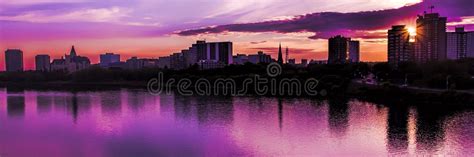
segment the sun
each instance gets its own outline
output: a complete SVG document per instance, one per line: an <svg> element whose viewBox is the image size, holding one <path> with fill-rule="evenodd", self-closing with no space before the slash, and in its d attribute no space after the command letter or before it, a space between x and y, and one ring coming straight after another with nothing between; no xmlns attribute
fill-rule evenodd
<svg viewBox="0 0 474 157"><path fill-rule="evenodd" d="M411 36L416 36L416 28L412 27L410 27L409 26L408 31Z"/></svg>

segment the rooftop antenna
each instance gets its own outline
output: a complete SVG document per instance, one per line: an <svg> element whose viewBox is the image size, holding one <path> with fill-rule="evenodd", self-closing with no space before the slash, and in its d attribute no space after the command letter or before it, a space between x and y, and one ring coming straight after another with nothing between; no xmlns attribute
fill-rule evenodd
<svg viewBox="0 0 474 157"><path fill-rule="evenodd" d="M431 12L432 14L433 12L434 7L435 9L434 5L431 5L429 8Z"/></svg>

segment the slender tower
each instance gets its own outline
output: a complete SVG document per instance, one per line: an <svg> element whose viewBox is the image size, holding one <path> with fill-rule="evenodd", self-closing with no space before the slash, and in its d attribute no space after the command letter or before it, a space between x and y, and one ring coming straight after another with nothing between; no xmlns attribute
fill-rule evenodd
<svg viewBox="0 0 474 157"><path fill-rule="evenodd" d="M286 49L286 56L285 63L288 64L289 54L289 50L287 46Z"/></svg>
<svg viewBox="0 0 474 157"><path fill-rule="evenodd" d="M282 53L281 42L279 46L278 60L277 60L279 64L283 64L283 58Z"/></svg>

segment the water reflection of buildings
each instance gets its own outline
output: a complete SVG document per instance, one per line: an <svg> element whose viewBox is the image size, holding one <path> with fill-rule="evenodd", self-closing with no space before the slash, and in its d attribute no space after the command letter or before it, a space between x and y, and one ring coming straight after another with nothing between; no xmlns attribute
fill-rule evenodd
<svg viewBox="0 0 474 157"><path fill-rule="evenodd" d="M280 131L282 131L283 125L283 108L282 99L280 98L278 98L278 115L279 125Z"/></svg>
<svg viewBox="0 0 474 157"><path fill-rule="evenodd" d="M417 107L417 121L416 125L417 127L416 134L416 138L417 144L416 146L417 150L431 152L437 151L440 146L441 148L440 144L443 143L445 136L445 131L443 125L446 117L449 111L445 110L436 109L421 107Z"/></svg>
<svg viewBox="0 0 474 157"><path fill-rule="evenodd" d="M122 108L122 95L121 91L108 91L106 92L102 92L98 95L100 95L101 113L109 116L117 115L121 114Z"/></svg>
<svg viewBox="0 0 474 157"><path fill-rule="evenodd" d="M348 100L343 98L339 99L336 99L328 100L329 107L328 116L329 128L332 134L339 137L340 136L344 136L347 130L349 122Z"/></svg>
<svg viewBox="0 0 474 157"><path fill-rule="evenodd" d="M79 92L73 91L75 92L66 92L46 93L38 92L36 97L37 103L37 107L38 113L45 113L50 112L53 108L55 112L63 113L71 116L74 123L77 123L78 119L81 114L86 114L90 112L92 107L90 95L86 93Z"/></svg>
<svg viewBox="0 0 474 157"><path fill-rule="evenodd" d="M174 99L173 97L175 96L171 95L163 94L159 96L160 112L163 116L170 117L172 117L175 111L174 110L174 104L175 104L173 100Z"/></svg>
<svg viewBox="0 0 474 157"><path fill-rule="evenodd" d="M176 119L196 121L199 125L210 126L221 126L230 125L233 121L233 99L229 97L190 97L175 95L174 100L174 107Z"/></svg>
<svg viewBox="0 0 474 157"><path fill-rule="evenodd" d="M49 95L47 95L37 94L36 100L37 106L37 110L38 114L47 114L51 112L52 111L53 97Z"/></svg>
<svg viewBox="0 0 474 157"><path fill-rule="evenodd" d="M128 103L128 107L129 107L131 111L137 114L145 108L146 102L145 104L146 95L142 91L136 90L128 90L127 93L128 91L127 99Z"/></svg>
<svg viewBox="0 0 474 157"><path fill-rule="evenodd" d="M387 143L388 151L391 153L397 153L406 152L408 149L409 142L408 133L408 126L409 108L406 106L400 106L394 105L390 107L388 107L387 126Z"/></svg>
<svg viewBox="0 0 474 157"><path fill-rule="evenodd" d="M20 89L7 89L7 115L12 118L23 118L25 115L25 101L24 90Z"/></svg>

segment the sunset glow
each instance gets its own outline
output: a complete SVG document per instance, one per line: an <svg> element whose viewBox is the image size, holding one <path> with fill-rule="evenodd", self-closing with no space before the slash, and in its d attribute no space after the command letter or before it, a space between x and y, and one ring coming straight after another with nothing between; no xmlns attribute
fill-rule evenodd
<svg viewBox="0 0 474 157"><path fill-rule="evenodd" d="M275 49L280 42L292 50L290 56L298 60L303 58L321 60L327 59L327 39L332 36L342 35L361 40L361 61L386 61L386 31L393 25L403 24L412 25L417 14L421 14L431 5L436 5L435 11L448 18L450 28L456 26L466 26L467 31L472 30L473 23L469 21L474 14L468 0L461 0L453 2L428 0L424 1L416 0L392 0L386 3L376 1L354 0L344 0L337 3L329 3L323 0L307 1L286 1L276 0L254 1L200 1L182 0L178 2L141 0L104 2L98 1L78 0L66 2L22 0L18 1L0 1L0 49L19 48L24 51L25 69L33 69L33 59L35 55L48 52L54 59L62 56L67 52L71 45L76 45L79 53L90 58L93 63L97 63L99 54L107 52L115 52L123 54L122 61L132 56L157 58L185 49L197 40L204 39L211 41L232 41L236 45L234 53L255 53L260 50L270 50L269 53L276 57ZM4 55L0 55L0 62L4 62ZM410 34L415 34L414 28L410 28ZM4 70L4 64L0 64L0 70Z"/></svg>

